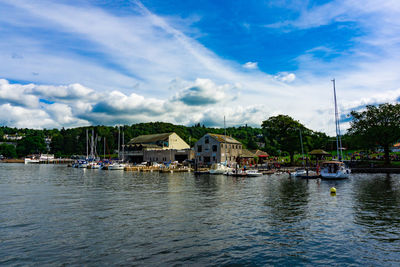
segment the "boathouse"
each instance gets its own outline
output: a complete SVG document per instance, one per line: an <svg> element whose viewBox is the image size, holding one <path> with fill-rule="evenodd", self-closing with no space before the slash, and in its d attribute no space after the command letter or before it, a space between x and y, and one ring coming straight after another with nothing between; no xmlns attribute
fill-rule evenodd
<svg viewBox="0 0 400 267"><path fill-rule="evenodd" d="M145 135L140 135L130 140L125 146L123 156L125 160L136 163L144 162L172 162L176 161L181 162L185 160L193 158L190 146L180 137L176 133L172 132L168 133Z"/></svg>

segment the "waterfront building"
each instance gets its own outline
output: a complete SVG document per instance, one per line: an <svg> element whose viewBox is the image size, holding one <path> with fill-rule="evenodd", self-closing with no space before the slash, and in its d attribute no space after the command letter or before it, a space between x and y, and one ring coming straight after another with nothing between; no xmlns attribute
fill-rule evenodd
<svg viewBox="0 0 400 267"><path fill-rule="evenodd" d="M268 160L269 156L269 154L261 150L257 150L259 149L251 151L251 152L255 154L255 155L258 159L258 162L255 163L261 163L259 164L266 162Z"/></svg>
<svg viewBox="0 0 400 267"><path fill-rule="evenodd" d="M257 155L249 150L245 149L242 149L242 152L240 156L240 160L239 161L240 165L254 165L258 162L256 162Z"/></svg>
<svg viewBox="0 0 400 267"><path fill-rule="evenodd" d="M210 165L216 163L226 162L229 164L236 162L238 157L242 154L243 145L240 142L233 138L228 136L208 133L201 138L196 142L194 147L196 163L203 165Z"/></svg>
<svg viewBox="0 0 400 267"><path fill-rule="evenodd" d="M193 153L188 144L180 137L176 133L172 132L173 133L168 133L145 135L138 136L130 140L124 147L123 158L128 161L136 163L144 162L172 162L176 161L180 162L194 158L193 157Z"/></svg>

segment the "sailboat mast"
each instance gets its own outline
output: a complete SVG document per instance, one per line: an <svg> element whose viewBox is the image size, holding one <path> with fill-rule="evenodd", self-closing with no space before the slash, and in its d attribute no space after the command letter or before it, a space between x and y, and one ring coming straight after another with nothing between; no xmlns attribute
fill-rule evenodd
<svg viewBox="0 0 400 267"><path fill-rule="evenodd" d="M120 126L118 126L118 159L120 159Z"/></svg>
<svg viewBox="0 0 400 267"><path fill-rule="evenodd" d="M125 154L124 147L125 147L124 142L124 130L122 133L122 160L124 161Z"/></svg>
<svg viewBox="0 0 400 267"><path fill-rule="evenodd" d="M224 132L225 138L224 136L225 144L225 162L227 166L227 146L226 137L227 139L226 134L226 128L225 115L224 117Z"/></svg>
<svg viewBox="0 0 400 267"><path fill-rule="evenodd" d="M299 129L300 137L301 146L302 156L303 168L305 166L304 161L304 151L303 147L302 136L301 129Z"/></svg>
<svg viewBox="0 0 400 267"><path fill-rule="evenodd" d="M337 103L336 94L335 83L335 79L332 80L333 84L334 96L335 114L335 120L336 136L337 152L337 156L339 160L340 155L339 152L339 136L340 134L339 129L338 112Z"/></svg>
<svg viewBox="0 0 400 267"><path fill-rule="evenodd" d="M91 150L90 155L93 160L94 158L94 129L92 129L91 144Z"/></svg>
<svg viewBox="0 0 400 267"><path fill-rule="evenodd" d="M88 129L86 129L86 153L87 151L86 155L86 159L88 159L88 152L89 154L88 149Z"/></svg>

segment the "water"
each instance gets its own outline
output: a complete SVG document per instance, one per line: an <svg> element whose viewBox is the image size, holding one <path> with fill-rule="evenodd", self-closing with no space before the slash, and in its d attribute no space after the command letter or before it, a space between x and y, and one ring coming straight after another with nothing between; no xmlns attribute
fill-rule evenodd
<svg viewBox="0 0 400 267"><path fill-rule="evenodd" d="M0 265L86 265L90 266L107 265L306 265L314 266L339 265L400 266L400 175L383 175L353 174L351 179L343 181L328 181L289 179L287 175L250 178L236 178L221 176L204 176L194 177L191 173L173 174L145 173L75 169L62 166L40 165L0 164ZM334 185L337 189L337 196L331 196L328 189Z"/></svg>

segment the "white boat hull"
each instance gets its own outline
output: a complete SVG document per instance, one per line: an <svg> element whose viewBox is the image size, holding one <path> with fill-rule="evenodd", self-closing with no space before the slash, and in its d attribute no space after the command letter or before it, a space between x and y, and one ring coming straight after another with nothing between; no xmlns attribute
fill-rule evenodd
<svg viewBox="0 0 400 267"><path fill-rule="evenodd" d="M307 171L305 170L297 170L296 172L290 173L290 176L293 177L298 177L305 176L307 175Z"/></svg>
<svg viewBox="0 0 400 267"><path fill-rule="evenodd" d="M25 164L36 164L40 163L40 160L38 159L25 158L24 161Z"/></svg>
<svg viewBox="0 0 400 267"><path fill-rule="evenodd" d="M333 173L326 172L322 171L321 174L321 178L326 179L345 179L349 178L350 174L350 170L348 169L344 170L343 170Z"/></svg>
<svg viewBox="0 0 400 267"><path fill-rule="evenodd" d="M224 165L220 163L216 164L213 164L209 171L209 174L213 174L218 175L226 174L226 173L234 171L233 170L233 169Z"/></svg>
<svg viewBox="0 0 400 267"><path fill-rule="evenodd" d="M256 171L248 171L250 170L246 171L246 175L249 177L258 177L263 175L263 174Z"/></svg>
<svg viewBox="0 0 400 267"><path fill-rule="evenodd" d="M114 165L109 165L108 168L108 170L124 170L125 166L124 164L112 164Z"/></svg>

